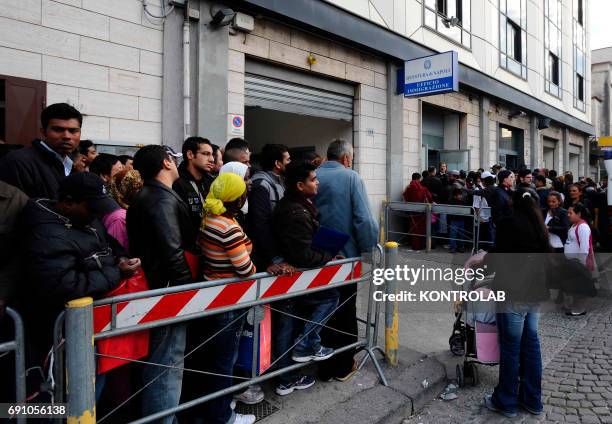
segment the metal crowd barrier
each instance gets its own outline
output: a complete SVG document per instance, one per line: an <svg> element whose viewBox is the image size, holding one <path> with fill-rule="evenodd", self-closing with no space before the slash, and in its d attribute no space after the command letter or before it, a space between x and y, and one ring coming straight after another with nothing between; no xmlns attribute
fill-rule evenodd
<svg viewBox="0 0 612 424"><path fill-rule="evenodd" d="M432 245L432 240L436 239L461 242L471 244L473 253L479 251L479 244L490 243L490 241L484 242L480 242L480 214L484 211L490 211L490 207L481 208L479 209L471 206L455 205L392 201L384 203L384 234L385 240L391 240L394 235L425 237L426 251L431 251ZM432 218L433 214L452 216L457 216L471 218L472 226L471 231L464 231L465 237L461 238L442 237L434 233L432 226ZM392 220L392 214L398 212L410 215L423 214L425 219L425 234L420 234L401 231L397 231L392 227L398 220Z"/></svg>
<svg viewBox="0 0 612 424"><path fill-rule="evenodd" d="M22 318L14 309L8 307L6 310L6 315L12 318L14 329L14 338L13 340L0 343L0 353L5 353L14 352L15 358L15 399L17 403L24 403L26 400L26 382L25 359L24 330ZM22 424L26 422L25 416L19 416L16 420L18 424Z"/></svg>
<svg viewBox="0 0 612 424"><path fill-rule="evenodd" d="M255 274L247 280L236 278L208 281L123 295L92 302L91 298L78 299L67 304L67 309L56 319L54 336L55 366L55 401L63 401L64 391L67 397L69 419L79 420L85 418L95 423L95 355L92 341L183 322L226 312L245 309L348 285L369 282L369 291L366 318L358 320L366 324L365 338L349 345L336 349L334 355L349 350L363 349L366 353L359 365L360 369L370 357L383 384L387 386L387 381L374 352L385 353L376 343L378 336L379 301L373 306L374 285L371 280L371 272L361 274L362 258L349 258L330 262L321 268L300 271L300 276L272 276L266 273ZM242 382L140 419L132 423L147 423L270 379L287 372L309 365L309 362L295 364L279 369L271 369L256 376L260 315L255 313L252 369L254 375ZM174 299L198 299L194 302L187 301L178 312L171 313L162 309L153 310L159 305L171 303ZM93 319L94 313L101 313L108 317L106 325L99 332L94 333ZM383 266L384 255L379 244L372 256L372 268ZM64 387L64 372L68 387ZM62 347L64 333L66 343Z"/></svg>

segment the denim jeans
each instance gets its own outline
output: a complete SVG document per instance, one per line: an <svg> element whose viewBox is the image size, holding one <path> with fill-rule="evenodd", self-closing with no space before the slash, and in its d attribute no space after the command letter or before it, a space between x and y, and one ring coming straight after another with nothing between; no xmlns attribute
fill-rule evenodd
<svg viewBox="0 0 612 424"><path fill-rule="evenodd" d="M296 341L300 340L294 348L294 353L304 355L316 353L321 348L321 339L319 334L323 326L329 319L332 313L338 304L338 293L317 293L304 297L301 302L301 307L308 312L301 315L310 321L305 323Z"/></svg>
<svg viewBox="0 0 612 424"><path fill-rule="evenodd" d="M297 320L280 312L272 311L272 344L274 359L280 358L274 367L278 369L289 366L293 364L290 351L297 335L297 328L299 324ZM272 303L272 308L297 316L297 307L295 299L288 299ZM299 370L295 370L281 375L277 378L278 384L289 384L296 381L300 375Z"/></svg>
<svg viewBox="0 0 612 424"><path fill-rule="evenodd" d="M142 392L142 411L144 416L177 406L180 400L183 372L179 369L169 369L151 365L146 365L143 370L143 379L145 384L160 376ZM186 324L176 324L150 330L149 351L148 362L182 367L185 350L186 334ZM177 420L173 414L158 420L157 423L170 424Z"/></svg>
<svg viewBox="0 0 612 424"><path fill-rule="evenodd" d="M246 310L238 310L208 317L205 321L207 338L219 333L202 348L206 353L206 362L200 365L202 370L215 374L234 375L233 371L238 355L240 335L247 315L241 316ZM221 424L232 423L235 419L230 405L234 395L230 394L212 400L203 404L203 421L207 424ZM224 389L233 385L233 378L223 377L212 375L204 375L202 379L202 386L207 394Z"/></svg>
<svg viewBox="0 0 612 424"><path fill-rule="evenodd" d="M541 400L542 361L538 333L539 309L537 305L524 303L507 303L499 306L503 308L497 314L497 324L500 347L499 382L493 393L493 403L499 408L507 412L516 412L519 402L536 411L541 411L543 407Z"/></svg>
<svg viewBox="0 0 612 424"><path fill-rule="evenodd" d="M461 219L456 219L451 218L449 219L450 229L450 249L456 251L458 248L463 246L463 242L455 240L458 239L465 239L464 232L464 221L462 216Z"/></svg>

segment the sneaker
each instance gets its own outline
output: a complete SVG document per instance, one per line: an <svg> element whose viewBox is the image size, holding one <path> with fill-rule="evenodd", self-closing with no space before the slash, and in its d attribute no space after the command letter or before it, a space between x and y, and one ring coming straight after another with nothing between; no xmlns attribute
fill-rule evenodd
<svg viewBox="0 0 612 424"><path fill-rule="evenodd" d="M536 416L543 414L543 410L536 410L532 408L529 407L522 402L519 401L519 406L520 406L528 412L533 415L537 415Z"/></svg>
<svg viewBox="0 0 612 424"><path fill-rule="evenodd" d="M486 408L494 412L500 413L502 415L508 418L513 418L518 416L518 413L516 412L503 411L494 404L492 400L492 395L485 395L484 400L484 404Z"/></svg>
<svg viewBox="0 0 612 424"><path fill-rule="evenodd" d="M234 395L234 399L247 405L252 405L260 403L264 400L264 395L263 391L259 385L252 385L254 386L249 386L247 390L241 393Z"/></svg>
<svg viewBox="0 0 612 424"><path fill-rule="evenodd" d="M290 394L295 390L302 390L307 389L311 387L315 384L315 377L303 375L297 380L291 383L285 384L280 384L276 387L275 391L278 395L283 396Z"/></svg>
<svg viewBox="0 0 612 424"><path fill-rule="evenodd" d="M331 357L334 353L334 349L321 346L318 351L312 354L300 354L292 353L292 360L296 362L308 362L312 360L315 361L320 361L325 360Z"/></svg>
<svg viewBox="0 0 612 424"><path fill-rule="evenodd" d="M256 417L255 415L236 414L235 417L233 424L251 424L255 423Z"/></svg>

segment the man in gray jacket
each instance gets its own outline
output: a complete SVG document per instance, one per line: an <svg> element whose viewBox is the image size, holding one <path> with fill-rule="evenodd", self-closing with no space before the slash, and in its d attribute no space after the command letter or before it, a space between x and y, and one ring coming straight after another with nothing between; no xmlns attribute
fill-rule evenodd
<svg viewBox="0 0 612 424"><path fill-rule="evenodd" d="M356 257L370 251L376 245L378 236L378 226L371 212L364 184L358 173L351 169L353 161L353 148L351 143L341 139L336 139L329 146L327 152L327 161L318 168L317 175L320 183L317 196L313 200L319 212L320 225L349 234L350 238L340 253L344 257ZM336 349L356 342L358 338L347 334L357 334L356 299L357 288L355 284L339 288L340 297L338 309L329 321L327 326L346 332L342 333L324 328L321 333L322 344ZM347 351L333 357L319 365L319 376L324 382L334 378L340 381L347 381L355 373L354 351Z"/></svg>

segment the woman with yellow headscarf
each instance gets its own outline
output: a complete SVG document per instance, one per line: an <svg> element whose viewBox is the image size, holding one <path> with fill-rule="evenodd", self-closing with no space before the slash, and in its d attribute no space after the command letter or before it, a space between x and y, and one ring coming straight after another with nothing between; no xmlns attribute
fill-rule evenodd
<svg viewBox="0 0 612 424"><path fill-rule="evenodd" d="M237 277L246 278L257 271L250 257L252 244L235 218L246 201L247 195L247 188L243 177L232 173L226 173L218 176L212 184L204 204L205 215L200 228L200 242L204 265L204 277L208 280ZM239 338L246 316L245 310L236 310L204 318L199 330L206 334L197 334L202 341L215 335L214 339L203 352L205 358L198 357L199 366L211 374L205 377L205 381L198 380L200 388L205 388L207 393L224 389L232 385L232 379L220 375L232 375L239 344ZM192 413L208 423L226 423L230 422L253 423L256 417L252 415L238 415L234 418L235 413L230 406L233 395L229 394L207 402L199 407L192 408Z"/></svg>

